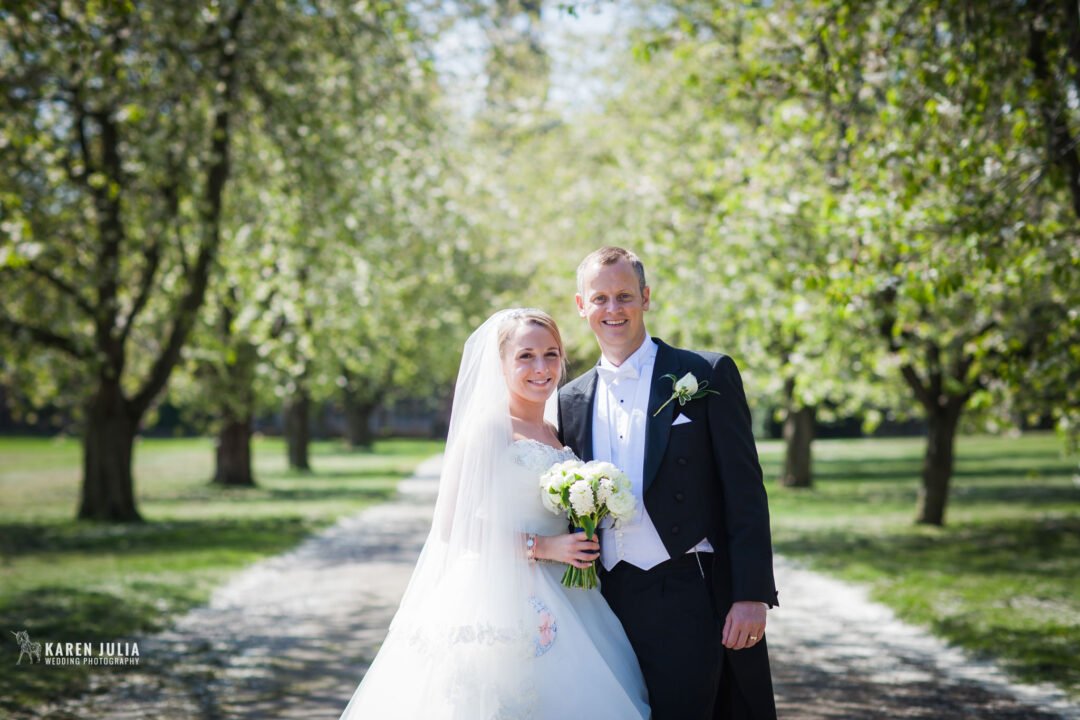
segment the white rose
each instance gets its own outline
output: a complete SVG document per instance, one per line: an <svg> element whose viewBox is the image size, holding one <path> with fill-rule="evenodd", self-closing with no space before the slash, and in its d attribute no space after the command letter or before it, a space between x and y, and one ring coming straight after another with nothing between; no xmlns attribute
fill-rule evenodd
<svg viewBox="0 0 1080 720"><path fill-rule="evenodd" d="M682 394L684 393L692 395L698 392L699 385L695 376L691 373L687 373L675 383L674 388L675 392Z"/></svg>
<svg viewBox="0 0 1080 720"><path fill-rule="evenodd" d="M582 469L590 478L598 480L603 477L612 477L620 472L614 464L604 461L593 461L585 465Z"/></svg>
<svg viewBox="0 0 1080 720"><path fill-rule="evenodd" d="M542 503L546 509L556 515L563 515L563 509L560 504L561 500L560 495L551 492L545 488L541 492Z"/></svg>
<svg viewBox="0 0 1080 720"><path fill-rule="evenodd" d="M583 465L582 461L574 459L575 460L569 460L555 464L549 469L549 473L557 474L561 477L566 477L573 474L575 471Z"/></svg>
<svg viewBox="0 0 1080 720"><path fill-rule="evenodd" d="M624 522L629 520L633 517L636 506L636 499L632 493L626 490L620 488L619 491L614 493L607 502L608 509L614 519L619 522Z"/></svg>
<svg viewBox="0 0 1080 720"><path fill-rule="evenodd" d="M540 478L540 484L543 489L560 489L571 483L576 476L576 471L583 463L578 460L569 460L554 465L545 472Z"/></svg>
<svg viewBox="0 0 1080 720"><path fill-rule="evenodd" d="M563 478L560 474L550 472L540 477L540 486L543 493L546 494L554 489L557 490L561 485Z"/></svg>
<svg viewBox="0 0 1080 720"><path fill-rule="evenodd" d="M570 502L576 514L579 516L587 515L595 511L595 506L592 488L587 480L578 480L571 485L569 494Z"/></svg>

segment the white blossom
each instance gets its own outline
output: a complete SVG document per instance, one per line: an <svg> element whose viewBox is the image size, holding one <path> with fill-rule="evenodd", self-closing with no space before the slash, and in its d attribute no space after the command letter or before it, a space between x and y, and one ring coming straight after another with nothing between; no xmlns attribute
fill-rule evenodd
<svg viewBox="0 0 1080 720"><path fill-rule="evenodd" d="M614 493L607 502L607 507L611 515L619 523L628 521L633 517L636 507L636 499L628 488L620 488L618 492Z"/></svg>
<svg viewBox="0 0 1080 720"><path fill-rule="evenodd" d="M598 504L606 505L613 494L617 492L616 486L613 480L608 477L604 477L599 482L596 495Z"/></svg>
<svg viewBox="0 0 1080 720"><path fill-rule="evenodd" d="M592 487L588 481L583 479L575 482L570 486L569 496L571 505L575 513L579 516L587 515L594 512L596 508Z"/></svg>

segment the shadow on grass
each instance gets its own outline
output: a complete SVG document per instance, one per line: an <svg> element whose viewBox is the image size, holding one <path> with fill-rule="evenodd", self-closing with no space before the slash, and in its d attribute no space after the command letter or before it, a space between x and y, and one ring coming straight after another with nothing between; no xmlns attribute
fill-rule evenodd
<svg viewBox="0 0 1080 720"><path fill-rule="evenodd" d="M282 502L335 500L370 503L389 499L395 491L393 487L292 487L279 487L231 488L220 490L206 486L201 486L176 495L164 497L156 497L151 500L154 505L177 505L186 506L200 499L213 500L222 499L216 492L236 496L237 500L243 502Z"/></svg>
<svg viewBox="0 0 1080 720"><path fill-rule="evenodd" d="M273 518L241 518L190 520L163 520L145 523L120 525L82 522L50 523L14 523L0 524L0 553L7 557L15 558L36 553L111 553L115 554L178 553L225 548L230 550L266 553L284 551L319 527L308 519L292 517Z"/></svg>
<svg viewBox="0 0 1080 720"><path fill-rule="evenodd" d="M51 642L91 642L95 648L99 641L138 641L140 635L156 632L164 628L170 615L187 610L199 602L200 598L185 586L143 583L121 596L101 591L86 591L68 587L41 587L6 599L0 606L0 626L4 631L27 630L32 641L42 644L42 660L45 656L45 644ZM27 656L18 665L19 650L12 637L10 642L0 642L0 663L5 669L0 675L0 709L13 714L40 706L42 699L74 696L87 691L91 673L110 672L109 666L85 666L81 665L47 666L40 663L31 664ZM122 672L125 668L111 668Z"/></svg>
<svg viewBox="0 0 1080 720"><path fill-rule="evenodd" d="M322 458L331 457L351 458L376 457L384 458L389 457L407 457L416 460L442 451L444 443L440 441L404 439L380 440L376 442L373 448L349 447L337 442L314 442L309 448L309 456ZM280 442L278 449L284 454L284 443Z"/></svg>
<svg viewBox="0 0 1080 720"><path fill-rule="evenodd" d="M885 469L880 469L875 464L865 461L853 462L848 468L836 468L836 461L821 461L814 473L814 481L841 481L864 482L901 481L921 482L922 464L913 464L908 468L897 468L894 463ZM1022 483L1033 479L1071 476L1075 471L1069 467L1046 465L1027 469L1008 467L961 467L954 470L953 480L976 479L1010 478ZM781 472L778 464L775 468L776 473Z"/></svg>
<svg viewBox="0 0 1080 720"><path fill-rule="evenodd" d="M1029 628L1011 628L996 624L988 626L982 619L968 615L941 618L933 622L934 631L954 643L960 644L984 658L1000 657L1002 646L1010 649L1004 664L1022 680L1029 682L1052 682L1074 687L1080 686L1080 671L1075 644L1077 629L1074 625L1055 623L1042 627L1038 633Z"/></svg>
<svg viewBox="0 0 1080 720"><path fill-rule="evenodd" d="M914 571L939 573L944 578L973 574L1041 576L1058 577L1062 571L1058 559L1074 557L1080 552L1080 516L1039 520L1002 521L993 523L957 525L943 531L913 529L909 531L873 535L851 530L815 531L809 534L794 530L778 533L775 543L778 552L812 559L821 566L841 570L852 565L866 565L890 576L901 576Z"/></svg>
<svg viewBox="0 0 1080 720"><path fill-rule="evenodd" d="M981 503L1005 503L1028 506L1043 505L1055 505L1080 502L1080 487L1059 485L1055 486L1030 483L1029 484L1002 486L958 486L952 489L952 497L965 505Z"/></svg>
<svg viewBox="0 0 1080 720"><path fill-rule="evenodd" d="M284 470L269 470L256 472L256 484L260 478L279 480L284 479L317 480L322 479L367 481L372 480L383 480L390 481L403 479L411 476L412 472L382 468L362 469L339 469L329 470L316 468L307 472L288 469Z"/></svg>
<svg viewBox="0 0 1080 720"><path fill-rule="evenodd" d="M276 488L269 491L270 497L274 500L292 501L299 500L308 500L347 499L352 500L363 499L367 501L376 501L389 499L394 493L394 488L367 488L363 489L347 488Z"/></svg>
<svg viewBox="0 0 1080 720"><path fill-rule="evenodd" d="M912 505L912 511L919 487L918 480L908 483L891 485L887 484L838 482L834 481L827 485L820 483L812 489L778 487L770 491L770 501L777 503L795 503L804 508L836 506L837 512L850 512L857 515L865 514L859 505ZM1025 484L1013 485L978 485L958 483L950 491L952 508L970 508L981 505L994 506L1006 505L1041 510L1051 510L1080 503L1080 489L1073 486L1044 484L1033 481Z"/></svg>

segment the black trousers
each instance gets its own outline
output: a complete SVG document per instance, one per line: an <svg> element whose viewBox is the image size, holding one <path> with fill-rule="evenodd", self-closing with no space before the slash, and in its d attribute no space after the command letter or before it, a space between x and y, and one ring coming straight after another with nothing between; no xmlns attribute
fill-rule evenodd
<svg viewBox="0 0 1080 720"><path fill-rule="evenodd" d="M719 617L711 590L712 557L708 552L697 556L690 554L669 560L646 571L623 561L600 576L602 593L623 626L639 660L647 685L653 720L730 720L753 717L731 673L724 673L725 650L722 644L723 617Z"/></svg>

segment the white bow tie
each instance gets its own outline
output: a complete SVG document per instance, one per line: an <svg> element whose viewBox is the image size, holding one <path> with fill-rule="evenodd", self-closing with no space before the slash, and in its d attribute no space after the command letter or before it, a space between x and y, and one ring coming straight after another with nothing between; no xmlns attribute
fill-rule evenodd
<svg viewBox="0 0 1080 720"><path fill-rule="evenodd" d="M597 365L597 372L604 378L606 382L613 382L622 379L639 379L639 374L638 369L629 363L624 363L617 367L604 364Z"/></svg>

